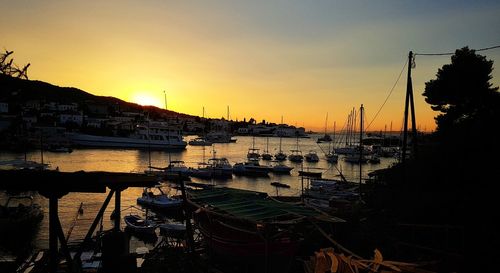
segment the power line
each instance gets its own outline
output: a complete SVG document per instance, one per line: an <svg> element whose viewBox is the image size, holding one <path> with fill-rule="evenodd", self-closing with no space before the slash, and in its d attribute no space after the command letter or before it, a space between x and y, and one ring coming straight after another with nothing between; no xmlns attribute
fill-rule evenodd
<svg viewBox="0 0 500 273"><path fill-rule="evenodd" d="M407 60L404 65L395 82L386 98L383 103L378 110L373 118L365 129L366 131L370 127L373 122L377 117L380 112L385 105L395 88L401 77L401 76L405 69L408 63L408 60Z"/></svg>
<svg viewBox="0 0 500 273"><path fill-rule="evenodd" d="M415 53L414 56L418 55L423 56L444 56L456 54L453 52L447 52L445 53ZM489 50L493 49L500 48L500 45L495 45L497 46L493 46L479 49L475 49L476 52Z"/></svg>

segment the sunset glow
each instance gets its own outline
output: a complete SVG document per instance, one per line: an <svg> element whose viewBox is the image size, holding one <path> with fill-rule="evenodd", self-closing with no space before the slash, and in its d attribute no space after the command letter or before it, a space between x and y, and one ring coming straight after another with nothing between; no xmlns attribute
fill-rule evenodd
<svg viewBox="0 0 500 273"><path fill-rule="evenodd" d="M417 1L382 1L359 3L348 1L322 1L316 4L297 1L271 3L267 1L210 1L210 3L185 1L108 1L102 2L10 1L1 5L8 11L0 19L1 47L14 50L17 63L32 63L29 72L30 79L46 81L61 86L73 86L97 95L114 96L127 101L164 108L163 90L167 90L168 110L201 116L205 106L207 117L218 118L226 115L227 105L231 110L231 117L279 122L282 115L286 123L320 131L324 129L325 113L329 113L329 129L335 120L342 127L350 110L365 104L367 125L371 121L388 95L407 59L408 52L449 52L467 45L474 49L498 44L500 26L500 2L490 1L456 2L450 1L427 1L424 5ZM433 131L436 114L424 100L422 94L426 82L434 78L439 67L450 62L449 56L417 56L413 77L417 122L421 130ZM370 129L381 130L392 123L394 131L401 129L406 83L406 70ZM483 53L497 65L500 61L500 50ZM492 83L499 86L500 69L495 68Z"/></svg>
<svg viewBox="0 0 500 273"><path fill-rule="evenodd" d="M132 102L145 106L155 106L160 108L164 108L164 105L162 105L162 101L159 101L158 98L156 98L152 96L145 92L141 92L143 93L138 93L132 96L131 102Z"/></svg>

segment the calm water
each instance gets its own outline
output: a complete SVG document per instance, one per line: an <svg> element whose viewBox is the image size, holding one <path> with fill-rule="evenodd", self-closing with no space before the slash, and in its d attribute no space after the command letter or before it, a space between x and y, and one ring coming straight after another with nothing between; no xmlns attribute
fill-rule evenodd
<svg viewBox="0 0 500 273"><path fill-rule="evenodd" d="M329 148L327 143L316 144L316 140L321 135L312 135L311 138L299 138L299 149L305 154L311 150L316 151L320 157L320 161L316 163L293 163L285 160L284 164L294 167L290 175L271 175L267 177L249 177L233 176L233 179L222 181L205 181L205 182L232 187L266 192L275 195L277 189L269 184L272 182L277 181L291 185L289 189L278 188L278 195L300 195L301 181L297 170L306 169L323 172L323 178L338 178L338 170L341 170L347 179L353 181L359 181L359 164L352 164L343 161L341 156L338 163L334 165L327 162L324 157L324 153ZM52 168L58 167L60 171L72 172L82 170L88 171L141 172L147 169L149 162L149 151L110 149L76 149L71 153L44 153L44 162L50 163ZM71 235L70 241L83 238L87 230L105 198L107 194L82 194L73 193L65 196L59 201L59 214L64 230L68 229L75 216L80 203L83 202L84 213L80 218ZM150 153L152 166L166 167L169 160L183 160L189 166L194 167L205 158L205 161L212 156L212 147L189 146L183 151L169 153L155 150ZM248 148L252 147L253 138L249 136L237 136L237 143L221 144L214 144L217 157L227 157L231 164L245 161ZM136 204L136 198L142 194L142 188L129 188L122 193L122 209ZM39 247L48 247L48 214L46 213L35 244ZM381 164L362 164L363 177L367 177L367 173L380 168L385 168L396 160L392 158L381 158ZM297 140L293 138L282 138L282 150L288 154L290 150L297 148ZM109 216L114 208L114 202L110 202L104 218L104 229L113 227ZM12 159L24 159L24 154L7 153L2 151L0 155L0 161ZM279 138L269 137L269 150L272 155L279 149ZM261 153L266 149L266 137L255 137L255 148L259 148ZM48 212L48 200L37 195L36 200ZM28 160L40 161L40 151L27 154ZM122 215L132 212L137 214L136 210L122 211ZM0 192L0 201L5 202L5 195ZM261 160L261 164L268 164L269 162ZM204 180L192 179L196 182L200 182ZM193 136L185 139L190 140Z"/></svg>

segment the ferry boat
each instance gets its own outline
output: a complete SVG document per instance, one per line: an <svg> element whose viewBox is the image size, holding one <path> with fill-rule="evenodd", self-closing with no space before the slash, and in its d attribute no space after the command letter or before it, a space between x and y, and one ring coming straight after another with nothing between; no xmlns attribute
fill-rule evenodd
<svg viewBox="0 0 500 273"><path fill-rule="evenodd" d="M181 131L177 128L159 125L151 126L137 125L134 131L129 136L102 136L79 133L70 133L68 134L73 144L86 147L98 147L121 148L157 149L185 149L187 143L183 139Z"/></svg>

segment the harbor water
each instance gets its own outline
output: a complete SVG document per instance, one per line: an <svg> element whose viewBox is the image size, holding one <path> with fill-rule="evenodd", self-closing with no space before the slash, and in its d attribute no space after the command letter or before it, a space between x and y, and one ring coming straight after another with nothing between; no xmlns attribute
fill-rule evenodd
<svg viewBox="0 0 500 273"><path fill-rule="evenodd" d="M213 156L214 150L217 157L225 157L232 164L245 161L248 150L255 143L255 148L260 149L260 154L266 149L268 140L269 153L274 155L279 149L280 138L274 137L263 137L237 136L237 142L216 144L209 146L187 146L185 150L173 152L126 149L74 149L72 153L61 153L43 152L43 161L50 164L51 168L57 168L61 171L68 172L81 171L136 172L144 173L151 161L151 166L166 167L170 161L183 160L187 166L196 168L198 162L206 161ZM320 159L318 163L294 163L287 160L282 163L294 168L289 175L281 175L271 174L267 177L255 177L235 176L231 179L225 180L203 180L192 178L192 182L200 182L223 186L266 192L271 195L300 196L302 185L307 186L307 180L303 180L298 174L298 170L321 172L323 178L339 179L340 170L348 181L359 182L359 164L348 163L343 160L343 156L339 157L338 163L332 164L326 161L325 154L330 147L328 143L316 143L317 139L323 135L311 135L311 138L298 138L298 148L304 155L310 151L316 151ZM65 232L69 229L77 214L79 206L83 202L83 214L78 216L78 221L71 234L70 241L82 240L101 206L107 194L71 193L62 198L59 203L59 216ZM35 194L35 201L43 207L46 213L38 233L35 237L34 246L38 248L48 248L48 200ZM136 205L136 200L142 193L142 188L130 188L122 192L122 210ZM393 158L382 158L380 163L374 164L368 163L362 164L362 177L367 178L368 172L387 167L397 160ZM297 149L297 138L282 138L282 150L289 155L291 150ZM14 153L2 151L0 155L0 161L25 158L25 153ZM104 230L112 227L110 216L114 208L111 201L105 213L103 224ZM41 151L32 151L26 155L28 160L40 162L41 158ZM271 185L271 181L288 184L291 188L277 188ZM6 199L6 193L0 193L0 200L3 204ZM259 163L267 165L272 163L261 159ZM184 139L188 141L196 136L189 136ZM130 212L126 210L121 215L125 215ZM138 213L131 208L130 213ZM171 194L178 194L172 189Z"/></svg>

